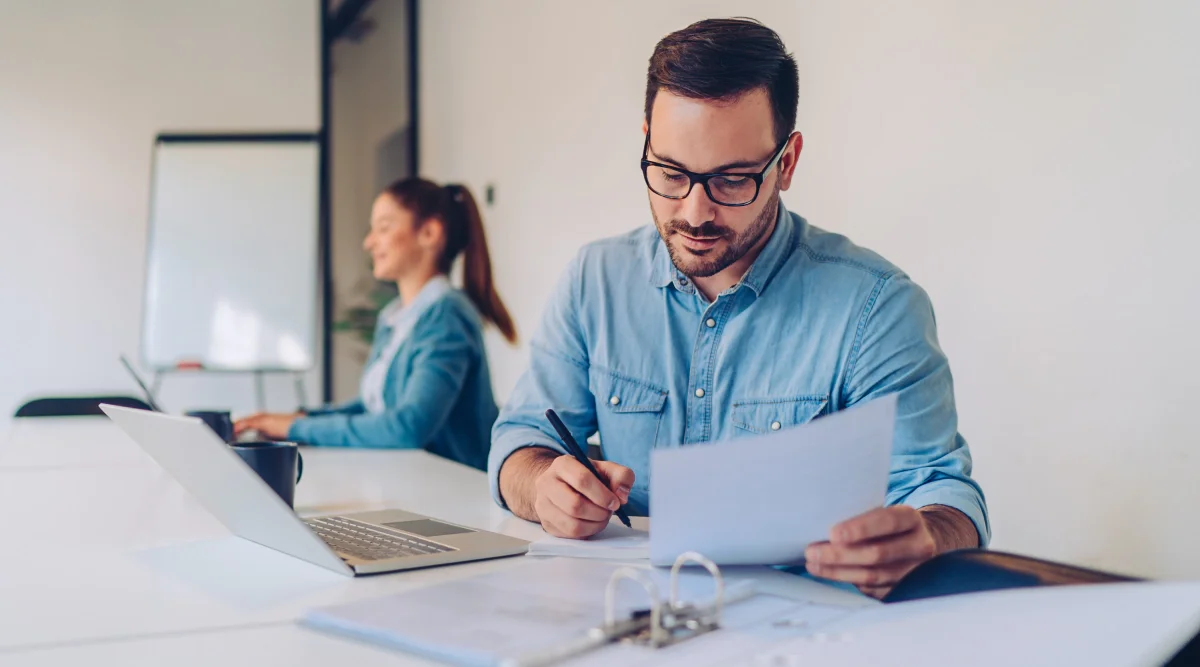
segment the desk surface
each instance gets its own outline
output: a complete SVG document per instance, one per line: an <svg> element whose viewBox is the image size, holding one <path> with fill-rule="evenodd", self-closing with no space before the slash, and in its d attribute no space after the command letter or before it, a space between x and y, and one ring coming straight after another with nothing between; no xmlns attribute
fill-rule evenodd
<svg viewBox="0 0 1200 667"><path fill-rule="evenodd" d="M0 507L4 508L7 548L0 552L0 663L13 664L17 656L34 664L75 663L78 656L122 655L114 663L137 663L143 649L161 661L164 649L194 664L211 664L226 646L225 633L237 640L261 635L275 659L295 653L302 664L316 664L320 656L346 655L343 643L292 626L307 608L379 595L510 566L512 558L355 579L341 576L234 537L106 418L18 420L0 450ZM296 509L302 516L400 507L453 522L531 539L544 536L540 528L507 514L492 503L483 473L421 451L305 450L306 474L297 490ZM212 644L208 650L196 650L195 644ZM148 637L161 646L141 645ZM381 654L395 665L395 654ZM365 656L380 652L362 647Z"/></svg>
<svg viewBox="0 0 1200 667"><path fill-rule="evenodd" d="M509 558L361 578L343 577L232 536L116 427L103 418L18 420L0 447L0 499L6 535L0 561L0 661L4 665L120 664L125 665L353 664L361 666L427 664L420 659L322 635L296 626L295 620L311 607L363 599L509 567L522 560ZM449 521L533 540L544 536L540 528L511 516L493 504L483 473L421 451L305 450L305 476L297 490L296 509L302 515L350 512L399 507ZM832 590L799 578L805 585Z"/></svg>

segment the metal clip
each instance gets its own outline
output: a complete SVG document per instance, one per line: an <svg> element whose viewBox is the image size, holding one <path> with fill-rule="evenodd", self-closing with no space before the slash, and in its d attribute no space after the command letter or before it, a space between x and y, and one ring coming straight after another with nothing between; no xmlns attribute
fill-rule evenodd
<svg viewBox="0 0 1200 667"><path fill-rule="evenodd" d="M667 602L663 602L656 584L643 570L627 567L615 571L609 580L606 591L605 625L594 630L595 636L655 648L662 648L719 628L724 599L724 581L719 569L713 561L696 552L687 552L678 557L671 569L670 596ZM702 605L682 602L679 597L679 574L687 563L695 563L704 567L714 579L714 595L710 604ZM616 620L615 595L618 584L627 579L639 583L650 597L650 608L633 612L629 619Z"/></svg>

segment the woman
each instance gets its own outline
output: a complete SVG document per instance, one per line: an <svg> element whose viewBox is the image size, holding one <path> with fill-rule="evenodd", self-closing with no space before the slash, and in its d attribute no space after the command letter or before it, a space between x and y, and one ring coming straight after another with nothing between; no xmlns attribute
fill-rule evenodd
<svg viewBox="0 0 1200 667"><path fill-rule="evenodd" d="M252 429L269 438L289 440L313 445L382 448L420 448L480 469L486 469L491 427L497 415L482 334L484 320L495 325L510 343L517 340L513 322L493 285L490 259L479 211L470 192L459 184L440 187L426 179L412 178L396 182L379 195L373 204L371 226L363 245L372 258L375 279L396 282L400 295L381 311L370 356L360 384L360 398L344 406L293 414L257 414L238 421L234 427L238 434ZM457 256L464 255L464 291L452 288L448 274Z"/></svg>

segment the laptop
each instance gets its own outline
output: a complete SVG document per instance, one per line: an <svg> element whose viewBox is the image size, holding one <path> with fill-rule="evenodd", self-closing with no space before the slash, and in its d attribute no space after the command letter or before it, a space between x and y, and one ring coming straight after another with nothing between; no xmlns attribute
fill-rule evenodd
<svg viewBox="0 0 1200 667"><path fill-rule="evenodd" d="M200 419L101 404L101 409L235 535L325 568L350 576L387 572L525 554L528 541L462 526L401 510L387 510L301 519L267 484Z"/></svg>

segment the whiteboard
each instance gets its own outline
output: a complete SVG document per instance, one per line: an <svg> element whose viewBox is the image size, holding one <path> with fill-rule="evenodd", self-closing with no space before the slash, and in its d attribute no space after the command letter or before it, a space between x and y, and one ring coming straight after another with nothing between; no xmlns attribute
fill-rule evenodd
<svg viewBox="0 0 1200 667"><path fill-rule="evenodd" d="M171 369L183 364L200 364L207 370L308 370L315 364L317 344L318 290L319 147L315 137L292 135L246 139L159 136L154 149L143 320L142 361L152 369Z"/></svg>

